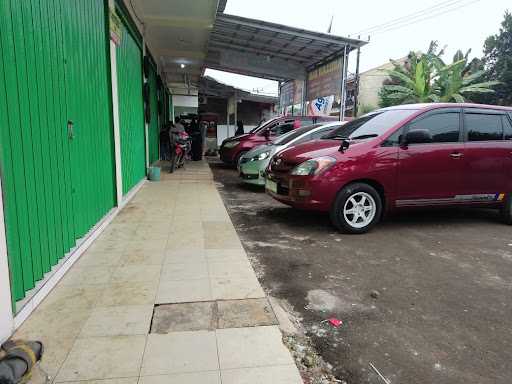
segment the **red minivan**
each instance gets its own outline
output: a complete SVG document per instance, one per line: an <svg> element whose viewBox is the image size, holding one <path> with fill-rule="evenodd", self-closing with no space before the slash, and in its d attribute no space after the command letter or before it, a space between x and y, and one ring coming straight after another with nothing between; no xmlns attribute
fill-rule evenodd
<svg viewBox="0 0 512 384"><path fill-rule="evenodd" d="M223 141L219 151L221 160L228 164L237 164L242 155L255 147L266 143L285 133L302 126L310 125L325 121L336 121L337 117L323 116L281 116L269 120L261 124L246 134L228 138Z"/></svg>
<svg viewBox="0 0 512 384"><path fill-rule="evenodd" d="M435 103L405 105L381 109L365 115L348 123L319 140L302 144L285 150L274 157L267 168L266 190L274 198L291 206L328 212L334 225L341 230L351 233L363 233L379 222L383 214L398 208L459 205L485 206L499 208L506 223L512 224L512 108L472 104L446 104Z"/></svg>

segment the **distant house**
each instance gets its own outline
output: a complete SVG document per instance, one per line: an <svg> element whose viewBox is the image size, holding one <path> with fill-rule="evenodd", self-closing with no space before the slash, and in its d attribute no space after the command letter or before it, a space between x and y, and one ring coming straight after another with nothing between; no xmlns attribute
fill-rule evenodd
<svg viewBox="0 0 512 384"><path fill-rule="evenodd" d="M382 65L364 72L360 73L358 103L358 109L359 113L375 109L379 107L379 92L386 80L391 78L384 71L393 69L393 64L389 62ZM356 81L355 77L348 80L347 89L348 93L347 102L347 111L353 111L355 97ZM400 63L405 63L408 57L404 57L395 61Z"/></svg>

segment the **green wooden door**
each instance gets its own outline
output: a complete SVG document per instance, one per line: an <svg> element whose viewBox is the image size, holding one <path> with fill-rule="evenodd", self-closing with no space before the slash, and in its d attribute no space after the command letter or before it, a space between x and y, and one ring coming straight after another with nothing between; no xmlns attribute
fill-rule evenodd
<svg viewBox="0 0 512 384"><path fill-rule="evenodd" d="M3 186L9 264L13 302L19 301L76 243L76 239L83 236L114 204L114 171L111 118L110 113L106 20L104 0L0 0L0 7L0 171ZM75 140L68 139L67 120L75 121Z"/></svg>
<svg viewBox="0 0 512 384"><path fill-rule="evenodd" d="M121 43L116 50L119 108L121 151L123 183L123 194L127 193L140 181L146 176L145 131L143 104L143 84L142 53L141 48L124 22L123 27Z"/></svg>

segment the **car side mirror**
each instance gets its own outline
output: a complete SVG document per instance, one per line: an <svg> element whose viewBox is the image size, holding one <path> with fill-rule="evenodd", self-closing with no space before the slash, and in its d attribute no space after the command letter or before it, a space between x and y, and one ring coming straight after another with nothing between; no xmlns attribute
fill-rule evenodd
<svg viewBox="0 0 512 384"><path fill-rule="evenodd" d="M412 130L408 132L407 133L404 139L403 145L407 145L412 144L431 143L432 141L432 137L429 131L425 129L419 129L415 130Z"/></svg>

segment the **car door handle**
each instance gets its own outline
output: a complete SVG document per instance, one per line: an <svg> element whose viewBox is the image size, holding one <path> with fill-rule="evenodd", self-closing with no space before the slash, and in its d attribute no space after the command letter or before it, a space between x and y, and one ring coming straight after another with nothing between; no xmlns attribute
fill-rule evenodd
<svg viewBox="0 0 512 384"><path fill-rule="evenodd" d="M463 157L463 154L461 153L451 153L450 156L451 157L455 159L459 159L459 158Z"/></svg>

